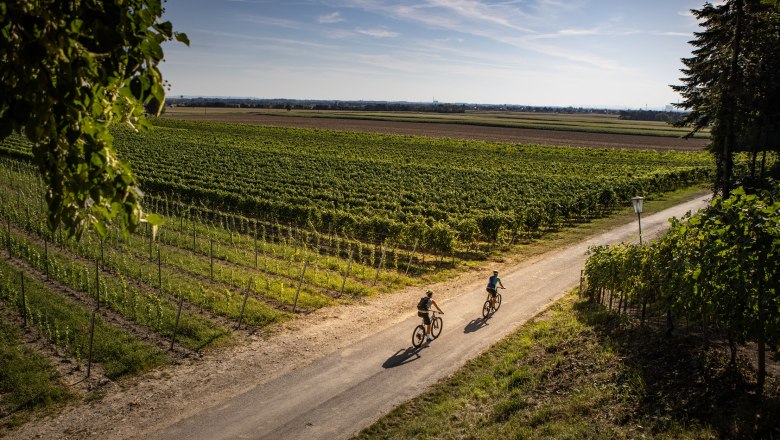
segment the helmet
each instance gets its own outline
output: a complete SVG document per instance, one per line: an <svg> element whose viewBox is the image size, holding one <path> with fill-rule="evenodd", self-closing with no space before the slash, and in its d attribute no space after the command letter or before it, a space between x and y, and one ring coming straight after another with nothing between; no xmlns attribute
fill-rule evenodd
<svg viewBox="0 0 780 440"><path fill-rule="evenodd" d="M493 274L496 275L498 275L499 271L497 270L493 270Z"/></svg>
<svg viewBox="0 0 780 440"><path fill-rule="evenodd" d="M427 296L431 296L433 295L433 291L431 290L427 290L426 293Z"/></svg>

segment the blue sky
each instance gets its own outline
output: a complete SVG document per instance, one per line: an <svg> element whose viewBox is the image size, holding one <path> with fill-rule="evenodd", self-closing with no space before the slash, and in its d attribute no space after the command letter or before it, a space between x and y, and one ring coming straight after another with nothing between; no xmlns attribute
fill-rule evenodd
<svg viewBox="0 0 780 440"><path fill-rule="evenodd" d="M688 10L701 7L703 2L683 0L424 0L414 1L366 0L167 0L163 18L172 22L176 31L187 33L191 47L172 42L164 44L165 60L160 69L170 85L169 96L215 96L341 100L424 101L630 108L660 108L679 99L668 85L679 83L681 58L690 56L692 33L699 28Z"/></svg>

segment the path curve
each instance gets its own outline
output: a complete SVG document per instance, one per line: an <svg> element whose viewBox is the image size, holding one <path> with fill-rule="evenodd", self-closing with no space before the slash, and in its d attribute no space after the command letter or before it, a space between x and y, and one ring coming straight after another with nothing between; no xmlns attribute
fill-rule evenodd
<svg viewBox="0 0 780 440"><path fill-rule="evenodd" d="M577 285L589 246L637 240L637 223L632 222L567 248L550 252L501 275L507 290L503 291L504 302L499 312L486 322L480 319L481 305L485 298L483 280L460 287L461 293L439 303L444 311L444 329L440 338L418 350L411 349L411 334L419 319L411 312L408 318L307 365L252 388L238 396L203 409L193 415L145 437L156 439L336 439L349 438L398 405L422 393L428 385L453 373L469 359L473 358L507 335ZM642 219L643 239L652 239L668 227L668 218L706 207L710 196L703 196Z"/></svg>

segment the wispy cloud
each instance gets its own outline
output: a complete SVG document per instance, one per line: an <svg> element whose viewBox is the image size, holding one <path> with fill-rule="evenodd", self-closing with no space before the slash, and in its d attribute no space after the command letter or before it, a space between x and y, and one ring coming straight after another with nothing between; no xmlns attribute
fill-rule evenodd
<svg viewBox="0 0 780 440"><path fill-rule="evenodd" d="M319 16L317 21L321 24L333 24L338 23L344 21L344 19L339 12L333 12L333 13Z"/></svg>
<svg viewBox="0 0 780 440"><path fill-rule="evenodd" d="M322 32L327 38L336 39L341 39L351 37L356 34L352 31L344 29L326 29Z"/></svg>
<svg viewBox="0 0 780 440"><path fill-rule="evenodd" d="M357 33L373 37L382 38L389 38L398 37L399 35L398 33L382 28L377 28L365 29L359 28L354 31Z"/></svg>
<svg viewBox="0 0 780 440"><path fill-rule="evenodd" d="M258 16L250 16L246 17L242 17L242 20L257 24L266 25L285 28L295 29L299 29L303 27L303 24L300 22L291 20L268 17Z"/></svg>
<svg viewBox="0 0 780 440"><path fill-rule="evenodd" d="M564 36L574 36L591 35L595 35L599 33L598 29L563 29L558 31L558 34Z"/></svg>

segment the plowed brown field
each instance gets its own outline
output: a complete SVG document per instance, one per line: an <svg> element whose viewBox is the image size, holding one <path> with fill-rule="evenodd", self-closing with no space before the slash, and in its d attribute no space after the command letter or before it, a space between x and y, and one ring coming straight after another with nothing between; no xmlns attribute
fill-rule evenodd
<svg viewBox="0 0 780 440"><path fill-rule="evenodd" d="M535 144L559 146L574 146L600 148L626 148L639 149L703 151L708 139L685 139L670 137L599 133L556 130L496 127L464 124L382 121L367 120L268 115L253 113L215 113L211 114L179 113L168 112L165 117L175 119L227 122L270 126L306 128L433 137L508 142L522 144Z"/></svg>

